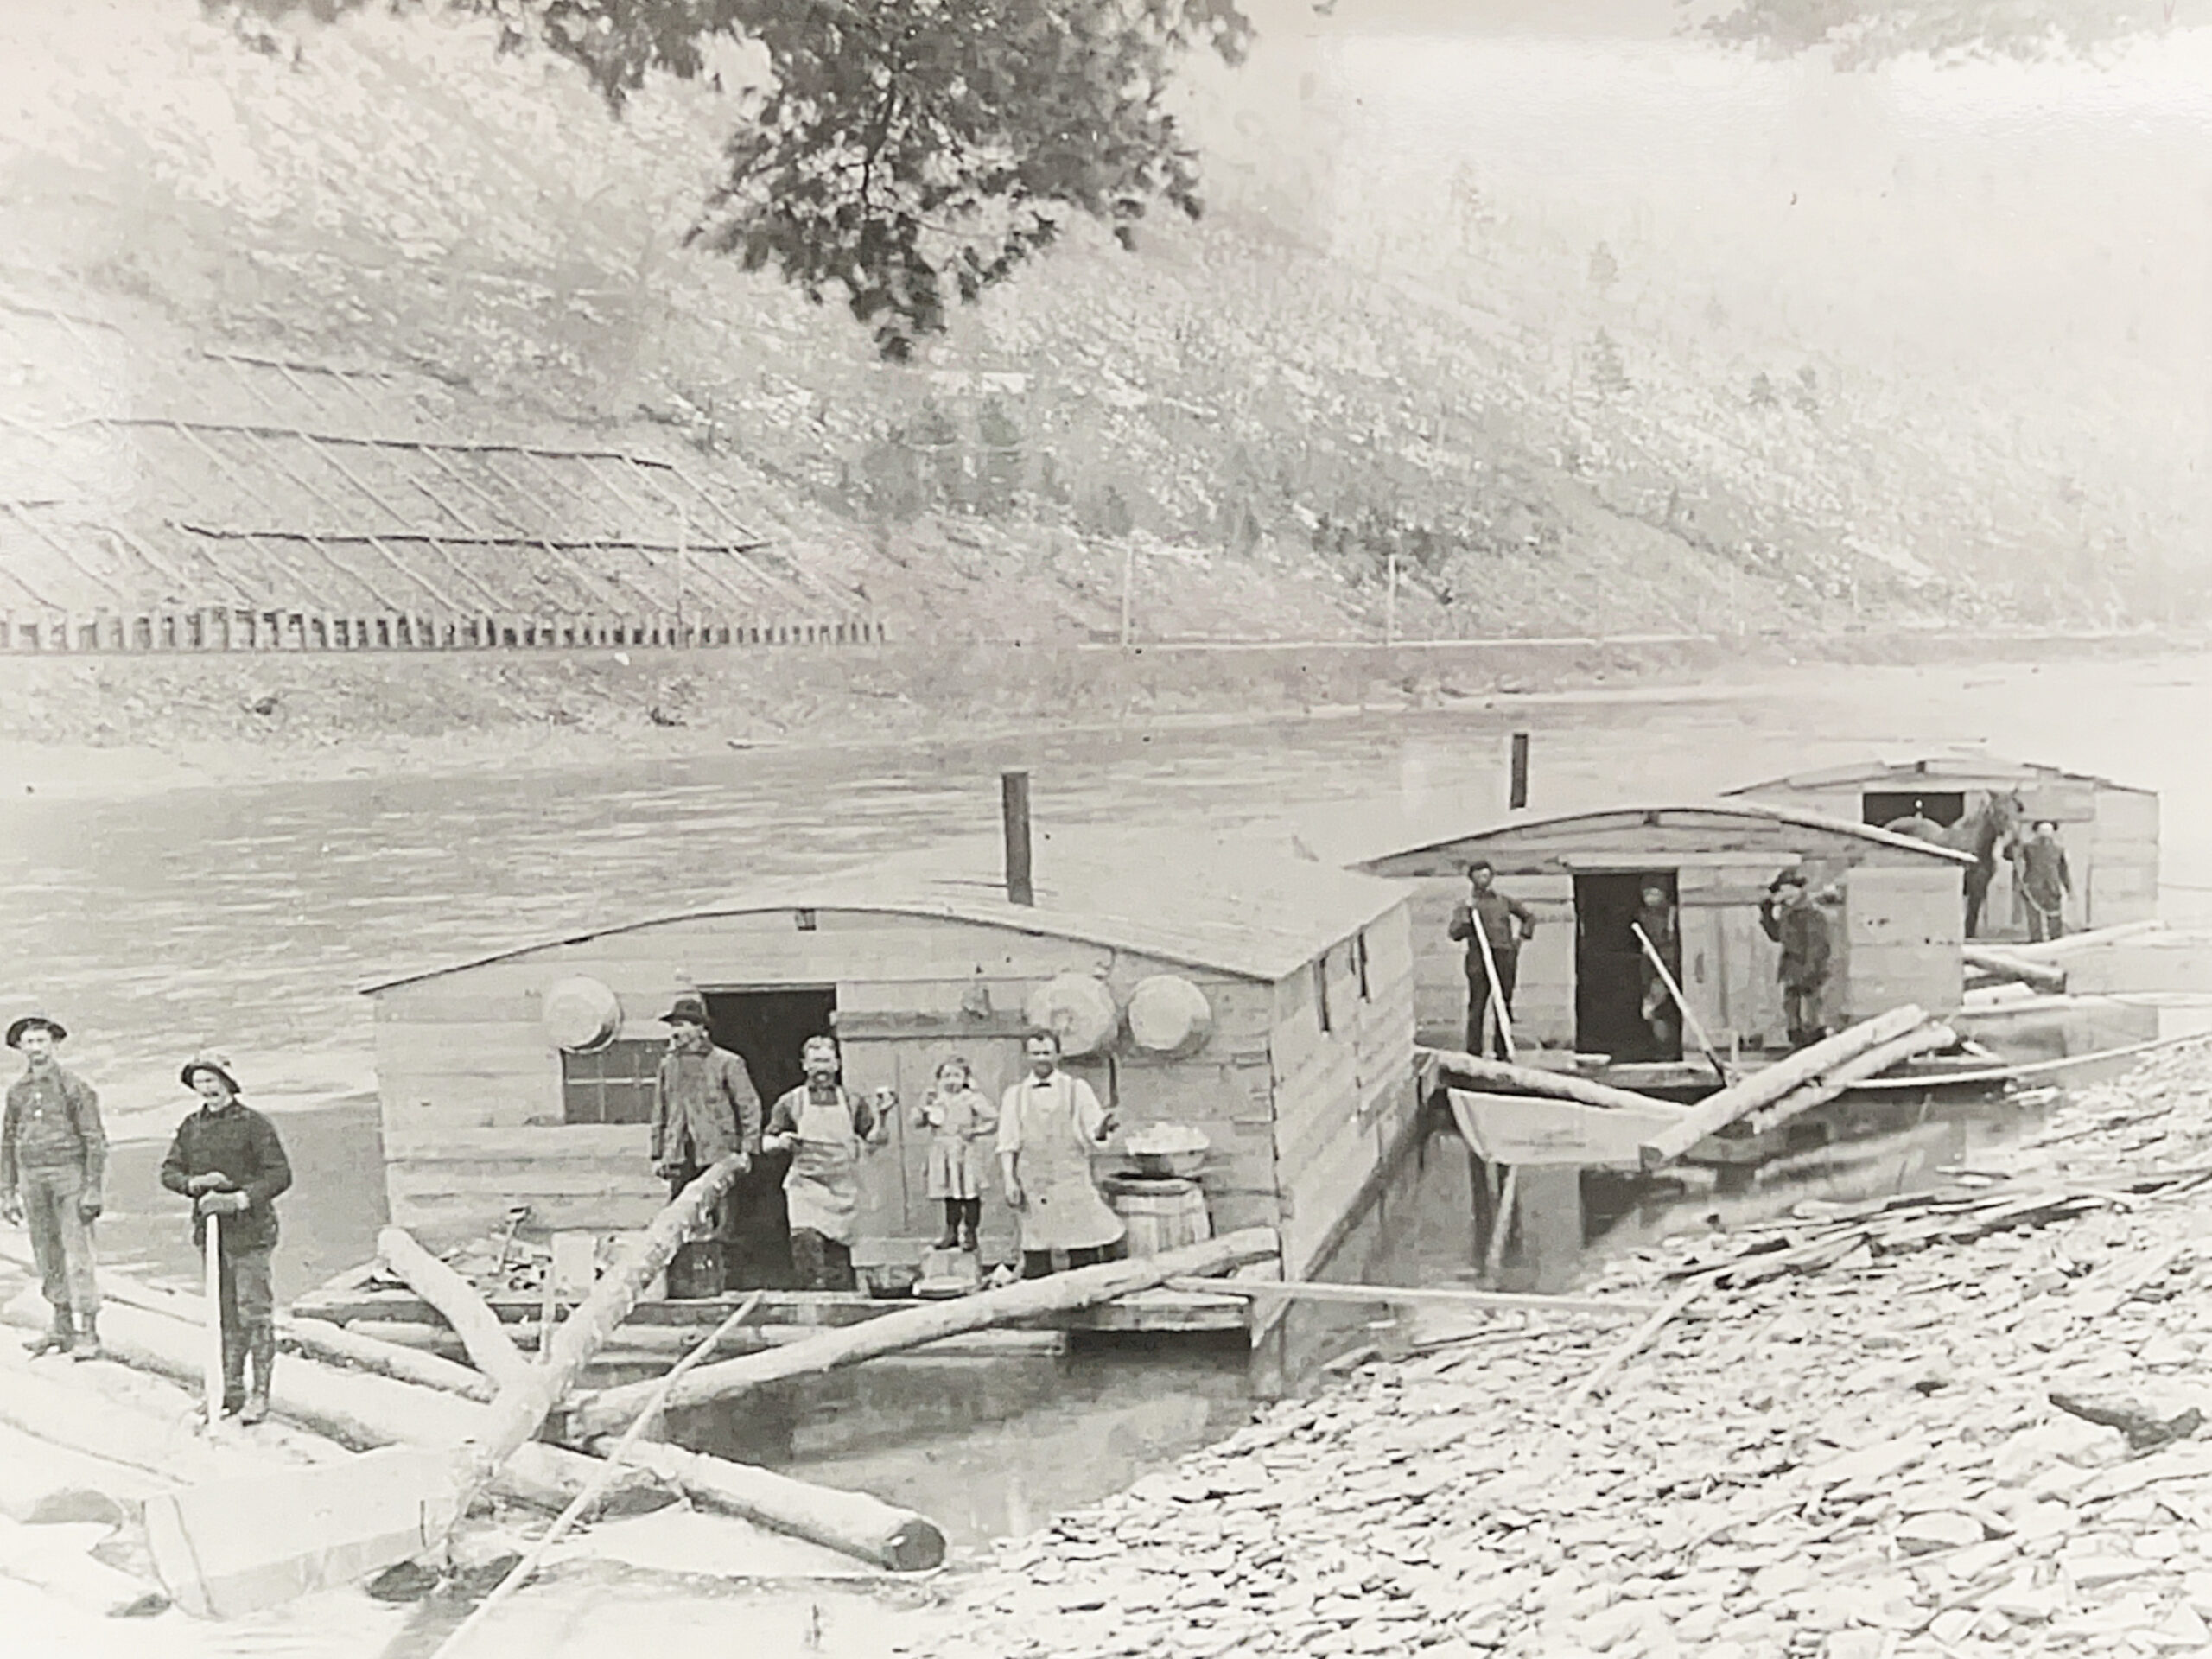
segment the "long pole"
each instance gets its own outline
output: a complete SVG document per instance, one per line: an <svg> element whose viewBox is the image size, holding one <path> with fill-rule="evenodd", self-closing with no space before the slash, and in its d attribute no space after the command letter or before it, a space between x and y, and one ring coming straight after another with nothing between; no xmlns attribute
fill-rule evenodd
<svg viewBox="0 0 2212 1659"><path fill-rule="evenodd" d="M1686 996L1654 944L1638 921L1630 924L1648 960L1652 964L1723 1087L1730 1082L1729 1075L1707 1033L1686 1000Z"/></svg>
<svg viewBox="0 0 2212 1659"><path fill-rule="evenodd" d="M1496 1019L1505 1059L1510 1063L1514 1059L1516 1050L1510 1014L1503 998L1497 975L1496 960L1478 912L1471 917L1472 934L1479 947L1488 982L1487 1000Z"/></svg>
<svg viewBox="0 0 2212 1659"><path fill-rule="evenodd" d="M207 1338L204 1383L207 1422L211 1432L221 1419L225 1382L220 1285L219 1217L212 1213L205 1217L205 1293Z"/></svg>
<svg viewBox="0 0 2212 1659"><path fill-rule="evenodd" d="M459 1649L493 1610L519 1591L550 1551L598 1499L623 1466L629 1450L657 1419L677 1379L703 1358L727 1335L751 1315L763 1300L764 1293L755 1291L713 1332L687 1351L661 1379L645 1409L632 1421L607 1456L604 1465L485 1599L434 1652L432 1659L442 1659Z"/></svg>

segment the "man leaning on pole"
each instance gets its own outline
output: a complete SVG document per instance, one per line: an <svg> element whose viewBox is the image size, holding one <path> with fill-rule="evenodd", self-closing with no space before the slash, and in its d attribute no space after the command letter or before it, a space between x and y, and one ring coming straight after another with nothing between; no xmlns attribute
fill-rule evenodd
<svg viewBox="0 0 2212 1659"><path fill-rule="evenodd" d="M203 1245L209 1217L218 1217L219 1291L224 1380L223 1413L251 1425L266 1418L276 1346L271 1260L279 1230L273 1202L291 1186L293 1173L276 1130L266 1117L244 1104L230 1060L220 1053L204 1051L182 1066L180 1079L199 1096L199 1108L180 1124L160 1172L162 1186L194 1200L194 1243ZM246 1387L247 1360L253 1365L251 1393Z"/></svg>
<svg viewBox="0 0 2212 1659"><path fill-rule="evenodd" d="M29 1015L10 1024L4 1040L25 1056L26 1072L8 1089L0 1128L0 1213L11 1224L27 1224L44 1295L53 1311L50 1332L27 1345L33 1357L63 1351L79 1360L100 1356L97 1328L98 1298L92 1224L101 1212L106 1144L95 1090L58 1063L54 1052L67 1034L61 1024L41 1015Z"/></svg>

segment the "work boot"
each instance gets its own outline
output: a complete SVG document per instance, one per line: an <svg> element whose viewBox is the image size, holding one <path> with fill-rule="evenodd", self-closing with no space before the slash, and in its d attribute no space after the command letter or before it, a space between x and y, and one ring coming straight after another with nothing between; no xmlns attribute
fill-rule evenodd
<svg viewBox="0 0 2212 1659"><path fill-rule="evenodd" d="M79 1325L68 1351L73 1360L82 1361L102 1359L106 1357L96 1329L96 1315L86 1314Z"/></svg>
<svg viewBox="0 0 2212 1659"><path fill-rule="evenodd" d="M265 1421L269 1414L271 1375L276 1346L274 1331L264 1329L254 1332L250 1344L253 1373L251 1389L238 1417L242 1425L255 1425Z"/></svg>
<svg viewBox="0 0 2212 1659"><path fill-rule="evenodd" d="M48 1333L25 1344L27 1354L35 1358L51 1353L67 1353L73 1343L73 1325L70 1310L57 1306L53 1312L51 1329Z"/></svg>
<svg viewBox="0 0 2212 1659"><path fill-rule="evenodd" d="M221 1413L224 1416L238 1415L245 1404L247 1396L245 1381L246 1344L241 1337L226 1330L222 1336L222 1357L224 1379Z"/></svg>
<svg viewBox="0 0 2212 1659"><path fill-rule="evenodd" d="M959 1224L949 1215L933 1248L939 1250L947 1250L957 1248L959 1242Z"/></svg>

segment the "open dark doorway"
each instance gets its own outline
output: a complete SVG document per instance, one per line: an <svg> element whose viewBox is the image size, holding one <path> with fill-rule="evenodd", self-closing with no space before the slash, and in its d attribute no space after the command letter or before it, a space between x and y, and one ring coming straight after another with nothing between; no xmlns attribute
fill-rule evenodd
<svg viewBox="0 0 2212 1659"><path fill-rule="evenodd" d="M1862 798L1862 822L1872 827L1882 827L1903 818L1917 816L1948 827L1957 824L1966 814L1966 798L1962 791L1866 791Z"/></svg>
<svg viewBox="0 0 2212 1659"><path fill-rule="evenodd" d="M1680 1020L1669 996L1658 1026L1645 1017L1646 958L1633 930L1643 906L1646 887L1661 888L1670 917L1676 904L1676 876L1671 870L1579 874L1573 878L1576 924L1576 1047L1579 1052L1607 1054L1621 1060L1677 1060L1681 1056ZM1668 937L1655 937L1670 970L1679 979L1679 946Z"/></svg>
<svg viewBox="0 0 2212 1659"><path fill-rule="evenodd" d="M804 1081L800 1056L806 1038L831 1033L836 1002L835 987L803 987L705 993L714 1043L741 1056L761 1098L764 1116L778 1097ZM737 1217L734 1248L725 1255L725 1279L728 1288L787 1288L794 1282L782 1184L790 1155L770 1154L757 1160L750 1174L737 1183L734 1192Z"/></svg>

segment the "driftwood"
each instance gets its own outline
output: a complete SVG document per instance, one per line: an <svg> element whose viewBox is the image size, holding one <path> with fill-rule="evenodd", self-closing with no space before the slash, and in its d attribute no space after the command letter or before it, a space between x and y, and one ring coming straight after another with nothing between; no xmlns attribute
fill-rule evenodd
<svg viewBox="0 0 2212 1659"><path fill-rule="evenodd" d="M1948 1026L1933 1023L1875 1047L1835 1067L1816 1082L1801 1086L1773 1104L1747 1115L1743 1121L1753 1133L1768 1129L1829 1102L1855 1086L1923 1053L1936 1052L1952 1047L1958 1039Z"/></svg>
<svg viewBox="0 0 2212 1659"><path fill-rule="evenodd" d="M818 1374L964 1332L1028 1320L1104 1302L1182 1277L1210 1274L1277 1255L1281 1246L1274 1230L1256 1227L1156 1255L1090 1267L887 1314L856 1325L830 1329L810 1341L702 1367L683 1381L670 1398L671 1409L710 1403L786 1378ZM571 1432L589 1438L618 1431L642 1409L652 1394L650 1382L609 1389L585 1397L571 1415Z"/></svg>
<svg viewBox="0 0 2212 1659"><path fill-rule="evenodd" d="M1610 1377L1654 1340L1663 1327L1681 1313L1708 1287L1703 1281L1694 1281L1681 1289L1616 1348L1570 1391L1566 1402L1571 1408L1598 1390Z"/></svg>
<svg viewBox="0 0 2212 1659"><path fill-rule="evenodd" d="M33 1586L99 1617L137 1617L156 1615L168 1607L168 1598L156 1586L95 1560L54 1528L25 1526L11 1520L0 1519L0 1574Z"/></svg>
<svg viewBox="0 0 2212 1659"><path fill-rule="evenodd" d="M1432 1092L1445 1071L1498 1091L1522 1093L1568 1100L1599 1108L1669 1111L1688 1116L1688 1109L1629 1090L1611 1087L1573 1074L1511 1064L1452 1051L1424 1049L1416 1052L1424 1098Z"/></svg>
<svg viewBox="0 0 2212 1659"><path fill-rule="evenodd" d="M2063 969L2006 951L1968 944L1961 948L1961 957L1966 966L1998 979L2026 984L2048 994L2064 994L2068 976Z"/></svg>
<svg viewBox="0 0 2212 1659"><path fill-rule="evenodd" d="M1815 1083L1835 1067L1861 1053L1916 1030L1928 1021L1923 1010L1907 1004L1788 1056L1706 1098L1687 1112L1680 1122L1657 1133L1642 1145L1643 1166L1654 1168L1680 1156L1700 1141L1756 1109L1775 1103L1801 1086Z"/></svg>
<svg viewBox="0 0 2212 1659"><path fill-rule="evenodd" d="M814 1485L765 1470L687 1451L666 1443L644 1441L625 1455L680 1490L700 1507L737 1515L898 1572L925 1571L942 1564L947 1548L943 1533L928 1519L865 1494ZM594 1451L613 1442L604 1438L592 1443Z"/></svg>
<svg viewBox="0 0 2212 1659"><path fill-rule="evenodd" d="M435 1308L460 1337L475 1368L501 1389L523 1382L530 1367L492 1310L461 1274L427 1251L402 1228L389 1226L379 1230L378 1241L379 1257L412 1289Z"/></svg>

